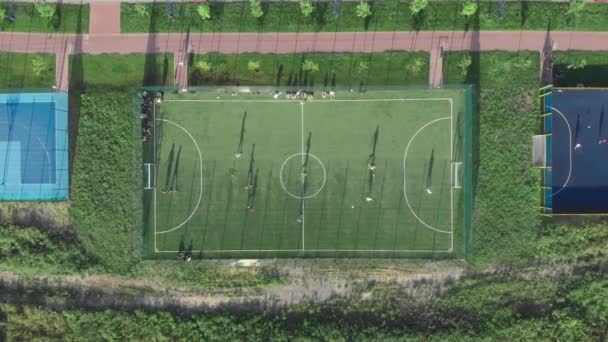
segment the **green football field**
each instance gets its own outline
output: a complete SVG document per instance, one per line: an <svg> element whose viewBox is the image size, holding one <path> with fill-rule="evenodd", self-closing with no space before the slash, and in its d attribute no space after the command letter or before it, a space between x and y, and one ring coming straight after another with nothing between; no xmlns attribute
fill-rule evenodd
<svg viewBox="0 0 608 342"><path fill-rule="evenodd" d="M334 100L315 92L315 97L304 101L266 92L256 93L241 90L237 93L206 90L183 94L165 94L163 101L155 107L155 141L145 157L144 178L146 255L153 258L175 258L178 251L191 250L195 256L213 258L236 257L405 257L409 258L444 257L462 257L463 230L462 175L463 171L461 122L466 103L464 90L371 90L362 94L345 91L337 92Z"/></svg>

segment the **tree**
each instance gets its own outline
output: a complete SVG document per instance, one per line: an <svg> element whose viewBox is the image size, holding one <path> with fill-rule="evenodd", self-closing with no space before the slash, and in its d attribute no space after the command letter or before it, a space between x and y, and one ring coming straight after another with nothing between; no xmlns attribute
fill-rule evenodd
<svg viewBox="0 0 608 342"><path fill-rule="evenodd" d="M406 66L406 68L410 73L414 74L418 74L422 71L425 64L423 60L420 58L415 58L411 63Z"/></svg>
<svg viewBox="0 0 608 342"><path fill-rule="evenodd" d="M253 73L256 73L260 71L261 65L259 61L249 61L248 64L248 70Z"/></svg>
<svg viewBox="0 0 608 342"><path fill-rule="evenodd" d="M56 10L56 6L53 4L46 3L45 1L37 1L35 4L35 8L39 16L44 19L50 20L52 19L54 15Z"/></svg>
<svg viewBox="0 0 608 342"><path fill-rule="evenodd" d="M202 20L207 20L211 18L210 8L209 4L205 3L201 3L197 8L197 11Z"/></svg>
<svg viewBox="0 0 608 342"><path fill-rule="evenodd" d="M314 10L315 9L313 4L312 1L313 0L300 0L300 6L301 12L305 17L309 17L310 15Z"/></svg>
<svg viewBox="0 0 608 342"><path fill-rule="evenodd" d="M212 64L206 61L202 60L200 61L198 61L195 66L196 70L200 71L201 72L207 72L211 71L212 67Z"/></svg>
<svg viewBox="0 0 608 342"><path fill-rule="evenodd" d="M149 16L150 13L149 8L146 4L142 3L137 3L134 5L134 9L137 14L138 15L144 17Z"/></svg>
<svg viewBox="0 0 608 342"><path fill-rule="evenodd" d="M428 4L428 0L413 0L410 4L410 10L412 14L412 15L416 15L423 11L427 6Z"/></svg>
<svg viewBox="0 0 608 342"><path fill-rule="evenodd" d="M370 17L372 13L370 5L362 0L360 0L360 2L356 7L356 15L361 18L365 18Z"/></svg>
<svg viewBox="0 0 608 342"><path fill-rule="evenodd" d="M48 63L41 56L37 55L32 59L32 70L35 75L39 77L44 73L50 69L50 67Z"/></svg>
<svg viewBox="0 0 608 342"><path fill-rule="evenodd" d="M6 17L6 13L7 13L5 8L0 8L0 22L4 21L4 20Z"/></svg>
<svg viewBox="0 0 608 342"><path fill-rule="evenodd" d="M308 72L315 73L313 72L318 72L320 69L318 64L314 63L314 61L310 60L305 60L302 64L302 70Z"/></svg>
<svg viewBox="0 0 608 342"><path fill-rule="evenodd" d="M564 14L567 15L573 15L579 13L583 9L585 4L584 1L585 0L570 0L569 2L569 6L568 11Z"/></svg>
<svg viewBox="0 0 608 342"><path fill-rule="evenodd" d="M253 17L258 18L262 17L264 13L261 6L261 0L250 0L250 10Z"/></svg>
<svg viewBox="0 0 608 342"><path fill-rule="evenodd" d="M461 11L461 15L468 18L469 17L473 15L477 12L478 7L476 2L472 0L466 0L463 2L463 6Z"/></svg>

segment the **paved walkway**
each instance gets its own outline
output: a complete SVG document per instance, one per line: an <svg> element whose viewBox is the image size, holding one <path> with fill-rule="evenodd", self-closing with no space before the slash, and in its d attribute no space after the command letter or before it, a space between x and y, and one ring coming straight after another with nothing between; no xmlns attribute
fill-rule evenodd
<svg viewBox="0 0 608 342"><path fill-rule="evenodd" d="M120 2L91 2L90 9L89 32L92 34L115 34L120 33L120 18L121 6Z"/></svg>
<svg viewBox="0 0 608 342"><path fill-rule="evenodd" d="M73 53L99 54L104 53L161 53L168 52L176 54L178 60L186 60L188 50L197 53L219 52L224 53L241 53L250 52L265 53L344 52L423 51L430 52L442 45L445 51L491 51L495 50L512 51L541 51L547 40L552 41L554 50L573 50L608 51L608 32L552 32L549 38L546 32L537 31L497 31L467 32L438 31L434 32L350 32L328 33L241 33L143 34L97 34L93 33L79 37L72 34L43 34L0 32L0 51L8 51L29 53L42 52L63 55L67 46L73 46ZM438 65L436 61L432 69L436 74Z"/></svg>

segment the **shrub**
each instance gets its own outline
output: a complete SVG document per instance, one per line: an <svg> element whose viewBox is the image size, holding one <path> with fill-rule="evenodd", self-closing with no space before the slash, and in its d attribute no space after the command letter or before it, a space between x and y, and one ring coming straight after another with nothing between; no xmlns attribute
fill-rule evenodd
<svg viewBox="0 0 608 342"><path fill-rule="evenodd" d="M314 10L315 9L313 4L312 1L313 0L300 0L300 6L301 12L305 17L309 17L310 15Z"/></svg>
<svg viewBox="0 0 608 342"><path fill-rule="evenodd" d="M196 63L195 67L198 71L203 72L207 72L211 71L212 67L212 64L206 61L201 60Z"/></svg>
<svg viewBox="0 0 608 342"><path fill-rule="evenodd" d="M203 20L207 20L211 18L210 8L209 4L205 3L201 3L197 8L197 12L201 18Z"/></svg>
<svg viewBox="0 0 608 342"><path fill-rule="evenodd" d="M564 14L567 15L571 15L579 13L584 7L585 3L584 4L584 0L570 0L569 2L569 6L568 11Z"/></svg>
<svg viewBox="0 0 608 342"><path fill-rule="evenodd" d="M261 6L261 0L250 0L250 10L253 17L258 18L262 17L264 13Z"/></svg>
<svg viewBox="0 0 608 342"><path fill-rule="evenodd" d="M302 70L308 72L315 73L313 72L318 72L320 69L318 64L311 60L305 60L302 64Z"/></svg>
<svg viewBox="0 0 608 342"><path fill-rule="evenodd" d="M6 9L4 8L0 8L0 22L4 20L6 17Z"/></svg>
<svg viewBox="0 0 608 342"><path fill-rule="evenodd" d="M410 4L410 10L413 16L418 14L426 8L428 4L428 0L413 0Z"/></svg>
<svg viewBox="0 0 608 342"><path fill-rule="evenodd" d="M577 70L575 69L580 69L584 68L587 64L587 63L586 59L582 58L582 59L571 62L567 67L567 69L572 69Z"/></svg>
<svg viewBox="0 0 608 342"><path fill-rule="evenodd" d="M32 60L32 70L35 75L39 77L44 73L50 69L50 66L45 59L40 56L35 56Z"/></svg>
<svg viewBox="0 0 608 342"><path fill-rule="evenodd" d="M477 3L472 0L465 0L461 11L461 15L465 17L469 17L473 15L477 12L478 7Z"/></svg>
<svg viewBox="0 0 608 342"><path fill-rule="evenodd" d="M362 75L368 72L369 68L369 66L367 62L359 61L361 62L358 62L355 68L356 68L356 72L358 75Z"/></svg>
<svg viewBox="0 0 608 342"><path fill-rule="evenodd" d="M424 61L420 58L415 58L412 62L407 65L406 68L410 73L415 74L419 74L423 69L424 65Z"/></svg>
<svg viewBox="0 0 608 342"><path fill-rule="evenodd" d="M359 4L356 7L356 15L361 18L365 18L370 17L372 13L370 5L362 0L361 0Z"/></svg>
<svg viewBox="0 0 608 342"><path fill-rule="evenodd" d="M249 61L248 64L248 70L253 73L255 73L259 71L261 66L260 62L258 61Z"/></svg>
<svg viewBox="0 0 608 342"><path fill-rule="evenodd" d="M468 70L472 62L471 57L470 55L466 55L462 57L462 59L458 62L457 66L460 71L462 75L462 76L466 76L468 72Z"/></svg>
<svg viewBox="0 0 608 342"><path fill-rule="evenodd" d="M145 17L149 16L150 13L149 8L146 4L142 3L136 3L134 7L135 12L140 16Z"/></svg>
<svg viewBox="0 0 608 342"><path fill-rule="evenodd" d="M56 6L53 4L46 3L46 2L39 1L35 3L35 8L38 14L41 18L49 20L53 18L54 15L56 10Z"/></svg>

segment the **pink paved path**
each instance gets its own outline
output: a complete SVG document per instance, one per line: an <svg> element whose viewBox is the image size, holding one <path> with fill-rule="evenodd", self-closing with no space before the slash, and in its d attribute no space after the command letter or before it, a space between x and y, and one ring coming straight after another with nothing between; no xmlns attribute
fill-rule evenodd
<svg viewBox="0 0 608 342"><path fill-rule="evenodd" d="M539 31L495 31L467 32L438 31L434 32L351 32L329 33L223 33L163 34L89 34L78 37L72 34L41 34L0 32L0 51L56 53L59 58L69 46L73 47L72 53L127 53L170 52L178 56L178 62L183 59L188 49L196 53L214 52L229 53L257 52L266 53L322 52L378 52L394 50L405 51L435 51L434 58L441 43L446 51L472 50L487 51L495 50L514 51L526 50L539 51L543 48L547 33ZM551 32L555 50L573 50L608 51L608 32ZM181 85L187 75L187 70L176 73L176 82ZM431 67L433 73L438 74L438 59Z"/></svg>
<svg viewBox="0 0 608 342"><path fill-rule="evenodd" d="M90 11L89 32L92 34L115 34L120 33L120 22L121 2L104 3L92 2L90 4Z"/></svg>

